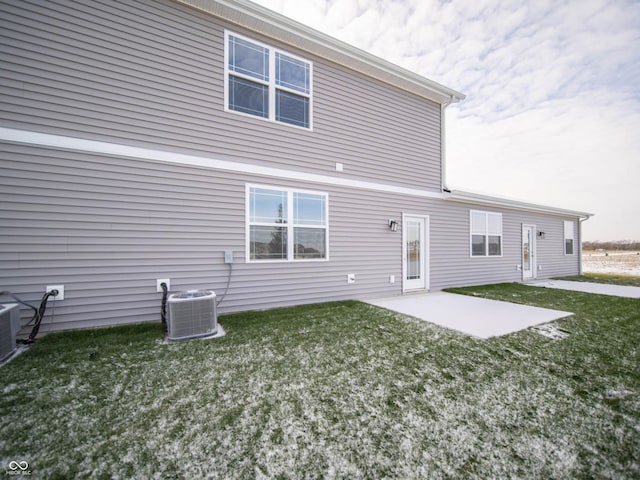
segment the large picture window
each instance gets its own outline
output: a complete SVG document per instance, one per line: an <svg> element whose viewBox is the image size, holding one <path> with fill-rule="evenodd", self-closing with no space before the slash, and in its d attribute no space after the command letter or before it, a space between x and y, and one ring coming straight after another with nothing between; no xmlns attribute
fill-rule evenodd
<svg viewBox="0 0 640 480"><path fill-rule="evenodd" d="M327 248L328 242L328 196L324 193L291 190L249 185L247 189L247 249L249 261L327 260L328 256Z"/></svg>
<svg viewBox="0 0 640 480"><path fill-rule="evenodd" d="M305 60L230 32L225 32L225 86L226 92L225 109L309 129L311 125L312 79L312 63Z"/></svg>
<svg viewBox="0 0 640 480"><path fill-rule="evenodd" d="M502 256L502 214L498 213L478 211L471 210L470 214L471 246L471 256Z"/></svg>
<svg viewBox="0 0 640 480"><path fill-rule="evenodd" d="M574 222L570 221L564 221L564 235L565 255L574 255Z"/></svg>

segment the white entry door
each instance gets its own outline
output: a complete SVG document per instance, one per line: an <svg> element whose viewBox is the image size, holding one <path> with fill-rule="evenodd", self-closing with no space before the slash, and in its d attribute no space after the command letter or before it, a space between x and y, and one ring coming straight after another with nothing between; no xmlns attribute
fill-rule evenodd
<svg viewBox="0 0 640 480"><path fill-rule="evenodd" d="M428 278L428 216L403 215L403 251L402 255L403 259L403 291L427 290L429 285Z"/></svg>
<svg viewBox="0 0 640 480"><path fill-rule="evenodd" d="M536 262L535 233L535 226L531 225L523 225L522 230L522 272L523 280L533 279L536 278Z"/></svg>

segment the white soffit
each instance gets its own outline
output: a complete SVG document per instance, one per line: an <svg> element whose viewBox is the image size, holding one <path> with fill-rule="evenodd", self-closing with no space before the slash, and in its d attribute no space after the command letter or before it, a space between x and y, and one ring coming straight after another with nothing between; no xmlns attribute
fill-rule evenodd
<svg viewBox="0 0 640 480"><path fill-rule="evenodd" d="M444 199L450 201L493 206L505 208L511 208L521 210L572 217L589 218L595 215L590 213L565 209L542 205L501 197L457 190L453 190L449 193L444 195Z"/></svg>
<svg viewBox="0 0 640 480"><path fill-rule="evenodd" d="M247 0L174 0L178 2L208 13L269 37L299 48L303 50L405 90L440 104L446 104L463 100L465 95L350 45Z"/></svg>

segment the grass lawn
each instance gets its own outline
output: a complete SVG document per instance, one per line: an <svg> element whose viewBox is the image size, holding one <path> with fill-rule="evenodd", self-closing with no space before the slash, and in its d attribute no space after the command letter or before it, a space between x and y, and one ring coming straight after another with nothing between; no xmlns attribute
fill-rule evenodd
<svg viewBox="0 0 640 480"><path fill-rule="evenodd" d="M583 275L562 277L562 280L587 282L622 285L632 286L636 286L640 287L640 276L625 275L609 273L595 273L585 272Z"/></svg>
<svg viewBox="0 0 640 480"><path fill-rule="evenodd" d="M571 311L577 314L555 324L569 335L559 341L529 330L503 337L481 340L358 302L343 302L224 316L220 320L228 334L222 339L164 344L159 324L51 334L0 369L0 474L13 461L27 461L35 479L108 478L322 479L555 478L640 478L640 300L610 297L509 284L455 290L463 293Z"/></svg>

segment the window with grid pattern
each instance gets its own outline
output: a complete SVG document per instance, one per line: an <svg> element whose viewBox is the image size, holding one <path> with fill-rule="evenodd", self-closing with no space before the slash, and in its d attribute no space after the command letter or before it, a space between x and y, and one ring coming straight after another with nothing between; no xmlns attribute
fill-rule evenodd
<svg viewBox="0 0 640 480"><path fill-rule="evenodd" d="M249 261L269 260L276 261L303 260L326 260L328 256L328 213L327 209L328 197L325 193L311 192L256 186L248 186L247 198L248 240Z"/></svg>
<svg viewBox="0 0 640 480"><path fill-rule="evenodd" d="M564 235L565 255L574 255L574 222L570 221L564 221Z"/></svg>
<svg viewBox="0 0 640 480"><path fill-rule="evenodd" d="M502 256L502 214L498 213L471 210L470 215L471 247L470 245L471 256Z"/></svg>
<svg viewBox="0 0 640 480"><path fill-rule="evenodd" d="M226 93L225 106L227 110L288 124L307 129L311 128L312 83L312 63L300 58L230 32L226 32L225 57L226 79Z"/></svg>

